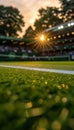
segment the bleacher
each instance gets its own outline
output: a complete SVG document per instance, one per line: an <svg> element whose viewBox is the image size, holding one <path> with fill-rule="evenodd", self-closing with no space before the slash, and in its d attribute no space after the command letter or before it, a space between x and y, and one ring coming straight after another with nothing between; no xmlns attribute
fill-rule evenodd
<svg viewBox="0 0 74 130"><path fill-rule="evenodd" d="M74 60L74 20L71 20L71 21L64 23L60 25L58 25L54 27L47 29L43 31L43 34L47 36L46 37L45 45L48 45L48 47L43 49L44 50L33 51L35 50L30 49L30 47L26 48L26 46L21 44L15 44L15 42L16 42L20 43L31 39L23 39L10 37L0 36L0 42L2 42L2 44L0 44L0 60L4 61L15 60L15 61L18 60L53 60L51 61L58 60ZM13 43L14 40L14 45ZM5 42L7 43L4 43Z"/></svg>

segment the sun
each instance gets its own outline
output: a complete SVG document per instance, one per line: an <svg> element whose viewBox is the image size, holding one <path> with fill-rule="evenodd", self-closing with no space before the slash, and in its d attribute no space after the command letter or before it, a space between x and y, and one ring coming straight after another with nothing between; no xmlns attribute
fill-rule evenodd
<svg viewBox="0 0 74 130"><path fill-rule="evenodd" d="M43 41L45 40L45 36L43 34L40 36L40 40Z"/></svg>
<svg viewBox="0 0 74 130"><path fill-rule="evenodd" d="M45 42L46 38L44 34L40 33L37 33L36 38L37 41L41 42Z"/></svg>

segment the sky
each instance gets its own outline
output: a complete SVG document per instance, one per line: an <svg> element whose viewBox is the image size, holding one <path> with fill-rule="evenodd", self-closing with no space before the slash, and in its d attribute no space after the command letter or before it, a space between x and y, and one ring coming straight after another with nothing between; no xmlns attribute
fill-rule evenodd
<svg viewBox="0 0 74 130"><path fill-rule="evenodd" d="M48 6L54 6L58 7L59 5L59 1L57 0L0 0L0 5L9 6L13 6L19 9L20 13L24 16L25 26L26 27L22 30L25 31L30 24L32 26L34 22L38 15L38 11L41 7L46 8Z"/></svg>

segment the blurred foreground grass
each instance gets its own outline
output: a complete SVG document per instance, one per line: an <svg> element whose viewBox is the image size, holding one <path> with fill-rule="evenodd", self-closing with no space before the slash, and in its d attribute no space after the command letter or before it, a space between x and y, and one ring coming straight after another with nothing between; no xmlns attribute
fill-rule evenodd
<svg viewBox="0 0 74 130"><path fill-rule="evenodd" d="M22 70L18 69L2 68L0 66L0 130L74 130L74 75L67 75L63 74L49 73L34 71Z"/></svg>

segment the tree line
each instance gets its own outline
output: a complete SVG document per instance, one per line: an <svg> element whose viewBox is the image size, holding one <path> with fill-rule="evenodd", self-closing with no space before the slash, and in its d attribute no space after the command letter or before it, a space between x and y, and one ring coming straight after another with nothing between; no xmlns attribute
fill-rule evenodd
<svg viewBox="0 0 74 130"><path fill-rule="evenodd" d="M38 10L38 19L36 19L33 26L34 26L34 30L31 26L28 27L24 33L23 37L32 38L37 31L41 32L42 31L45 29L50 28L59 24L65 22L69 20L74 19L74 0L59 0L61 5L60 8L55 7L51 7L41 8ZM25 25L25 21L24 23L23 17L19 10L18 9L11 6L7 7L7 6L0 5L0 35L11 36L15 37L19 36L19 33L22 32L22 29Z"/></svg>

